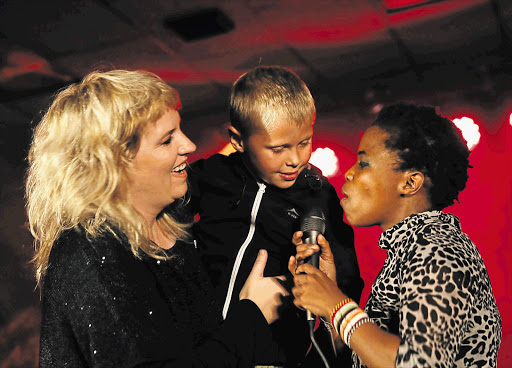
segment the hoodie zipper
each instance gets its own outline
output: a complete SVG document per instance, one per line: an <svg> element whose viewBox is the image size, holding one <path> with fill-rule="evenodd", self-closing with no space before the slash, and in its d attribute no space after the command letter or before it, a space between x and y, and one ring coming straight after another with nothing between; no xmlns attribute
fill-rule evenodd
<svg viewBox="0 0 512 368"><path fill-rule="evenodd" d="M226 318L229 307L232 297L232 295L235 283L240 266L246 249L252 240L255 230L255 224L261 201L264 194L266 186L262 183L258 183L259 188L255 198L251 212L251 222L248 234L245 240L239 250L233 267L229 284L227 294L222 313L224 319Z"/></svg>

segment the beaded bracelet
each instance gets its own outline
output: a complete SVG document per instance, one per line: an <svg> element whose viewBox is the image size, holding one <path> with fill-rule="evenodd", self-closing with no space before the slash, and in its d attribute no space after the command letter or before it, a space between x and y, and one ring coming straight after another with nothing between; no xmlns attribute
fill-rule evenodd
<svg viewBox="0 0 512 368"><path fill-rule="evenodd" d="M353 309L345 315L344 314L343 318L336 326L338 329L338 333L343 333L344 330L347 325L347 324L355 315L361 313L363 310L361 308L357 307Z"/></svg>
<svg viewBox="0 0 512 368"><path fill-rule="evenodd" d="M352 301L342 306L338 312L338 316L337 317L345 318L348 313L354 309L358 308L359 307L357 303L353 301Z"/></svg>
<svg viewBox="0 0 512 368"><path fill-rule="evenodd" d="M355 324L364 318L369 316L362 310L360 311L362 312L356 315L350 320L342 331L343 335L343 340L347 346L348 335L351 330Z"/></svg>
<svg viewBox="0 0 512 368"><path fill-rule="evenodd" d="M358 309L358 305L354 301L350 301L341 307L336 313L333 318L333 325L339 332L339 325L352 311Z"/></svg>
<svg viewBox="0 0 512 368"><path fill-rule="evenodd" d="M344 299L335 306L332 311L330 315L331 324L333 324L335 315L343 306L353 300L351 298L347 298L345 299Z"/></svg>
<svg viewBox="0 0 512 368"><path fill-rule="evenodd" d="M364 317L355 324L351 329L347 335L346 345L351 349L351 345L350 343L352 335L357 328L366 323L371 323L371 321L369 317Z"/></svg>
<svg viewBox="0 0 512 368"><path fill-rule="evenodd" d="M344 317L344 311L346 311L348 305L350 309L357 304L350 299L344 303L340 305L340 306L331 317L331 319L333 326L337 325L338 324L340 319Z"/></svg>
<svg viewBox="0 0 512 368"><path fill-rule="evenodd" d="M344 316L350 311L355 308L357 308L359 307L357 303L353 301L350 301L341 307L339 312Z"/></svg>
<svg viewBox="0 0 512 368"><path fill-rule="evenodd" d="M358 307L346 315L342 322L338 327L338 332L343 338L343 335L349 323L360 314L365 313L362 309Z"/></svg>

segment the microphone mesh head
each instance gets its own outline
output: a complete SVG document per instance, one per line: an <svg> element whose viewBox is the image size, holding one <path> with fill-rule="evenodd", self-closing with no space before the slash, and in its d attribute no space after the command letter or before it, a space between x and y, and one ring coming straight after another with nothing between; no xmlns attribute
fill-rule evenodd
<svg viewBox="0 0 512 368"><path fill-rule="evenodd" d="M325 217L323 211L319 208L313 208L306 213L303 217L301 221L301 232L311 231L315 231L322 234L325 232Z"/></svg>

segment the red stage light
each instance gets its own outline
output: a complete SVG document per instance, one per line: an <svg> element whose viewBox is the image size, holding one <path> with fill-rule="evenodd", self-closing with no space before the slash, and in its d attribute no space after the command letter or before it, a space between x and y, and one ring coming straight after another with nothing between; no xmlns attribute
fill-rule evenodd
<svg viewBox="0 0 512 368"><path fill-rule="evenodd" d="M464 139L466 140L468 149L473 150L479 142L481 135L479 131L479 127L474 121L474 120L468 117L463 117L454 119L453 118L453 122L462 133Z"/></svg>
<svg viewBox="0 0 512 368"><path fill-rule="evenodd" d="M313 165L317 167L321 170L323 175L327 177L332 177L337 173L338 169L338 159L336 155L332 149L328 148L317 148L312 154L309 162Z"/></svg>

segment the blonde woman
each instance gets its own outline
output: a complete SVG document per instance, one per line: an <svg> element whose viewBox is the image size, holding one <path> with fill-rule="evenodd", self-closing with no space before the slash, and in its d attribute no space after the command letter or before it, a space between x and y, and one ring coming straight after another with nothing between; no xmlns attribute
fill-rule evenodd
<svg viewBox="0 0 512 368"><path fill-rule="evenodd" d="M29 166L26 190L29 221L36 245L35 261L38 282L42 290L42 320L40 350L40 367L108 367L163 366L169 367L206 366L251 366L255 341L265 338L269 324L275 320L280 297L286 293L277 279L262 277L266 261L266 252L261 251L249 279L240 294L240 301L222 323L206 277L201 268L187 230L189 225L176 220L187 189L187 156L197 148L180 129L180 101L177 92L155 75L140 71L115 70L107 72L94 72L59 93L35 131L29 154Z"/></svg>

